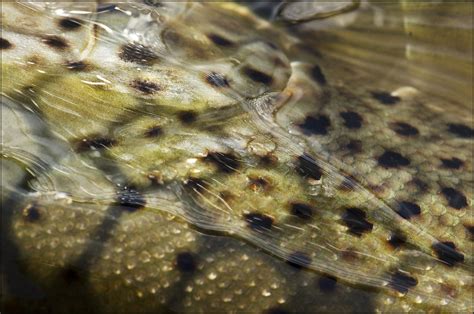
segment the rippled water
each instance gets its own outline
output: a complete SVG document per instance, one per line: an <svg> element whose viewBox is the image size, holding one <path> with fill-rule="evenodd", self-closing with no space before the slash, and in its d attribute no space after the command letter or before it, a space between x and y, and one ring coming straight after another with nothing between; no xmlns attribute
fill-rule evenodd
<svg viewBox="0 0 474 314"><path fill-rule="evenodd" d="M472 273L473 205L472 2L355 1L351 2L167 2L146 0L121 2L2 2L2 310L8 313L23 312L248 312L252 313L331 312L472 311Z"/></svg>

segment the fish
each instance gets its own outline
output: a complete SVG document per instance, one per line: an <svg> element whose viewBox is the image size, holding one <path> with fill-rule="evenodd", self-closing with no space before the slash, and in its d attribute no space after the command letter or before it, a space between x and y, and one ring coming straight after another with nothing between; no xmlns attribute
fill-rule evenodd
<svg viewBox="0 0 474 314"><path fill-rule="evenodd" d="M419 5L408 2L384 5L355 1L345 6L315 6L310 16L299 17L298 3L270 6L270 18L257 15L251 6L230 2L167 2L146 0L122 2L2 2L2 250L2 279L5 289L1 307L7 312L187 313L191 312L256 313L375 312L472 312L473 158L472 73L461 65L472 64L463 41L435 56L426 47L440 45L426 30L432 16L460 16L470 5ZM464 38L471 30L463 24L448 29L442 24L439 32ZM373 23L384 25L379 19L386 18L388 26L374 31ZM393 45L380 43L385 37L393 39ZM407 33L414 38L407 47L405 40Z"/></svg>

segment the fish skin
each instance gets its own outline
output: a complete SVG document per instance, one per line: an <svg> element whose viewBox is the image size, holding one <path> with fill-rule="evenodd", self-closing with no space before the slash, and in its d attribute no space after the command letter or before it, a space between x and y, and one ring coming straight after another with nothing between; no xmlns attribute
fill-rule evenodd
<svg viewBox="0 0 474 314"><path fill-rule="evenodd" d="M2 36L14 36L13 44L32 42L20 48L22 60L30 53L45 57L41 61L19 65L13 62L18 56L13 49L2 52L2 76L11 78L2 88L2 96L38 111L53 134L71 146L49 171L39 171L37 180L31 180L32 189L41 192L13 203L11 230L26 271L52 296L44 303L35 304L44 309L53 306L56 312L68 311L81 298L81 309L119 312L194 311L255 312L281 310L297 312L371 310L378 311L423 310L448 311L472 309L472 254L466 225L472 224L472 157L468 156L472 139L454 136L447 125L452 121L472 127L472 119L461 109L439 114L440 102L412 88L380 83L370 89L355 82L368 80L342 67L331 68L331 62L311 57L292 46L297 40L274 29L268 23L255 18L243 8L229 4L195 5L184 21L172 14L157 14L170 29L162 30L164 42L154 46L156 57L142 46L138 47L139 62L119 60L127 41L117 42L102 29L93 33L98 39L84 58L82 40L67 39L73 46L66 51L44 47L44 39L7 22ZM259 29L259 38L274 38L282 52L254 39L233 54L205 39L202 33L219 30L234 42L244 40L232 31L233 26L248 25L248 30ZM403 191L414 178L429 184L429 191L418 191L416 203L421 207L421 217L404 221L395 212L402 198L412 201L413 190ZM453 241L463 254L464 262L451 266L435 261L432 240ZM403 165L380 167L375 164L387 147L386 138L392 139L391 148L409 157L412 169L405 171ZM264 75L254 75L254 81L228 69L233 58L257 67L262 72L276 67L270 87ZM389 121L393 115L416 126L420 133L415 144L395 135ZM315 209L315 231L305 225L288 209L295 201ZM118 12L99 15L101 23L143 32L139 24L124 24L129 18ZM433 169L434 158L450 158L453 151L463 162L464 172ZM467 205L454 209L438 188L447 184L463 192ZM363 127L356 131L346 127L340 113L358 109ZM410 246L394 249L386 242L391 233L402 230ZM302 251L292 266L284 261L294 249L303 250L312 244L323 245L323 251ZM90 70L67 72L65 66L82 55ZM361 152L356 153L343 150L349 135L361 142ZM196 37L188 36L186 24L195 25L205 16L208 20ZM331 265L322 252L346 249ZM220 90L227 84L208 73L227 73L232 90ZM314 62L319 64L328 82L312 77ZM368 278L383 280L396 275L389 288ZM366 214L366 224L343 224ZM157 88L137 88L137 81L157 84ZM151 128L163 130L155 139L145 135ZM392 286L410 291L404 297L397 296ZM397 104L393 108L379 102L395 97ZM344 212L351 206L364 206L363 215L356 211ZM321 126L311 126L324 115L330 120ZM192 254L187 263L180 262L180 253ZM301 254L307 254L324 265L312 264ZM373 97L379 90L392 92L387 97ZM183 111L191 110L193 119L183 119ZM440 134L430 135L440 125L447 126ZM216 68L214 59L231 60ZM416 276L415 288L404 276ZM428 209L439 211L440 217L428 214ZM140 76L133 71L139 63L142 69ZM353 77L340 84L337 77ZM297 158L307 153L306 164ZM331 275L339 278L334 289ZM423 108L421 116L411 105ZM32 76L33 69L47 72ZM388 165L401 159L391 156ZM378 206L383 208L381 217L376 215ZM256 210L261 216L247 216ZM262 228L258 221L268 221Z"/></svg>

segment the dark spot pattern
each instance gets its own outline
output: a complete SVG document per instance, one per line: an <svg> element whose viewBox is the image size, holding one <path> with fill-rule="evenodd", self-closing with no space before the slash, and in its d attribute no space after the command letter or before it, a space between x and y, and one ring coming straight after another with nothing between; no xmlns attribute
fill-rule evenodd
<svg viewBox="0 0 474 314"><path fill-rule="evenodd" d="M418 191L418 192L423 193L427 192L429 188L429 185L424 181L420 179L416 178L414 178L408 183L414 186Z"/></svg>
<svg viewBox="0 0 474 314"><path fill-rule="evenodd" d="M212 72L206 75L206 82L215 87L229 87L229 83L227 79L222 75L215 72Z"/></svg>
<svg viewBox="0 0 474 314"><path fill-rule="evenodd" d="M361 128L362 124L362 119L361 115L355 112L351 111L346 111L348 112L341 112L340 115L343 119L344 121L344 126L350 129L357 129Z"/></svg>
<svg viewBox="0 0 474 314"><path fill-rule="evenodd" d="M40 211L36 205L34 204L30 204L24 208L22 213L23 215L24 220L25 220L28 222L34 222L38 221L41 217L41 215Z"/></svg>
<svg viewBox="0 0 474 314"><path fill-rule="evenodd" d="M447 265L451 267L456 265L456 264L464 262L464 255L456 250L456 247L454 243L449 241L445 241L447 242L440 242L433 245L432 247L436 254L439 259L440 260Z"/></svg>
<svg viewBox="0 0 474 314"><path fill-rule="evenodd" d="M400 100L401 99L397 96L392 96L390 93L382 91L375 91L371 93L372 97L379 101L381 103L385 105L393 105L399 102Z"/></svg>
<svg viewBox="0 0 474 314"><path fill-rule="evenodd" d="M144 3L150 6L157 8L163 7L163 4L161 0L144 0Z"/></svg>
<svg viewBox="0 0 474 314"><path fill-rule="evenodd" d="M415 216L420 215L421 211L421 209L419 205L418 204L406 201L403 201L398 204L397 213L402 217L406 219L409 219Z"/></svg>
<svg viewBox="0 0 474 314"><path fill-rule="evenodd" d="M392 273L391 279L389 283L389 286L395 290L401 293L407 293L409 289L417 285L418 283L417 279L399 271L396 271L393 275Z"/></svg>
<svg viewBox="0 0 474 314"><path fill-rule="evenodd" d="M321 85L326 85L327 81L325 76L320 67L321 66L316 65L312 67L311 72L311 76L315 81Z"/></svg>
<svg viewBox="0 0 474 314"><path fill-rule="evenodd" d="M401 122L397 122L392 125L393 130L398 134L402 136L415 136L419 134L419 133L418 129L407 123Z"/></svg>
<svg viewBox="0 0 474 314"><path fill-rule="evenodd" d="M406 242L406 236L405 236L399 232L395 232L391 234L389 240L388 238L388 242L393 248L397 248L405 244Z"/></svg>
<svg viewBox="0 0 474 314"><path fill-rule="evenodd" d="M75 145L77 153L78 152L84 152L94 150L99 150L112 147L116 144L116 140L110 138L100 137L93 137L89 138L83 139Z"/></svg>
<svg viewBox="0 0 474 314"><path fill-rule="evenodd" d="M219 46L224 47L229 47L233 46L233 42L219 35L215 34L209 34L208 37L213 43Z"/></svg>
<svg viewBox="0 0 474 314"><path fill-rule="evenodd" d="M310 265L312 261L310 256L307 254L303 252L297 251L288 255L286 262L290 265L297 269L306 268Z"/></svg>
<svg viewBox="0 0 474 314"><path fill-rule="evenodd" d="M12 47L13 45L7 40L2 37L0 37L0 49L8 49Z"/></svg>
<svg viewBox="0 0 474 314"><path fill-rule="evenodd" d="M467 231L470 236L471 241L474 240L474 225L465 225L465 227Z"/></svg>
<svg viewBox="0 0 474 314"><path fill-rule="evenodd" d="M150 48L139 44L134 43L130 43L123 46L120 51L119 56L122 60L127 62L131 62L143 65L148 65L152 63L158 59L158 57L154 51Z"/></svg>
<svg viewBox="0 0 474 314"><path fill-rule="evenodd" d="M194 191L195 192L201 193L205 191L208 187L209 185L207 182L200 178L190 177L185 182L185 187Z"/></svg>
<svg viewBox="0 0 474 314"><path fill-rule="evenodd" d="M156 92L161 90L160 86L156 83L144 80L134 80L131 84L132 87L141 92L144 94L149 95L156 93Z"/></svg>
<svg viewBox="0 0 474 314"><path fill-rule="evenodd" d="M132 187L130 187L124 186L117 194L117 204L127 210L131 212L133 212L144 207L146 205L146 201L142 195L136 190Z"/></svg>
<svg viewBox="0 0 474 314"><path fill-rule="evenodd" d="M365 232L369 232L373 229L373 224L367 221L365 212L358 208L348 208L342 216L343 221L349 229L349 232L355 235L360 236Z"/></svg>
<svg viewBox="0 0 474 314"><path fill-rule="evenodd" d="M193 111L182 111L178 113L178 119L184 124L190 124L196 121L197 119L197 113Z"/></svg>
<svg viewBox="0 0 474 314"><path fill-rule="evenodd" d="M176 257L176 266L179 271L186 273L190 273L194 272L197 268L197 264L195 256L190 252L180 252Z"/></svg>
<svg viewBox="0 0 474 314"><path fill-rule="evenodd" d="M74 18L64 18L59 21L59 26L64 29L67 30L75 30L81 27L81 24L79 20Z"/></svg>
<svg viewBox="0 0 474 314"><path fill-rule="evenodd" d="M273 218L263 214L254 212L256 213L253 213L245 214L244 217L247 223L250 228L256 231L265 231L270 230L273 224Z"/></svg>
<svg viewBox="0 0 474 314"><path fill-rule="evenodd" d="M51 36L47 36L43 38L43 42L47 45L51 47L59 50L63 50L69 47L69 46L65 39L59 36L53 36L55 35Z"/></svg>
<svg viewBox="0 0 474 314"><path fill-rule="evenodd" d="M69 266L60 271L60 278L67 284L73 284L81 281L83 278L79 272L75 269Z"/></svg>
<svg viewBox="0 0 474 314"><path fill-rule="evenodd" d="M260 163L264 166L269 166L274 165L277 161L278 163L278 158L272 154L270 153L269 153L265 155L260 157Z"/></svg>
<svg viewBox="0 0 474 314"><path fill-rule="evenodd" d="M328 128L330 127L331 123L329 119L326 115L317 115L313 116L311 115L307 117L306 117L303 123L302 123L298 125L302 130L304 134L309 135L326 135L328 132Z"/></svg>
<svg viewBox="0 0 474 314"><path fill-rule="evenodd" d="M265 191L269 189L270 187L270 183L266 178L259 176L257 177L250 177L249 180L248 186L252 191L256 192L261 191Z"/></svg>
<svg viewBox="0 0 474 314"><path fill-rule="evenodd" d="M388 150L378 157L378 164L386 168L397 168L403 166L407 166L410 164L410 160L399 153L394 151Z"/></svg>
<svg viewBox="0 0 474 314"><path fill-rule="evenodd" d="M260 83L267 85L272 83L272 77L258 70L252 68L246 67L243 69L243 73L255 82Z"/></svg>
<svg viewBox="0 0 474 314"><path fill-rule="evenodd" d="M353 140L348 141L350 142L346 145L347 150L348 150L352 153L360 153L362 150L362 141L358 140L351 139Z"/></svg>
<svg viewBox="0 0 474 314"><path fill-rule="evenodd" d="M297 165L296 169L299 174L305 177L308 177L315 180L320 180L322 176L322 172L319 166L317 165L315 160L310 156L306 154L302 154L304 155L298 157L297 161Z"/></svg>
<svg viewBox="0 0 474 314"><path fill-rule="evenodd" d="M291 313L287 310L283 308L279 307L273 307L275 308L271 308L264 312L266 314L289 314Z"/></svg>
<svg viewBox="0 0 474 314"><path fill-rule="evenodd" d="M163 130L162 127L158 126L154 126L150 128L145 132L145 136L149 138L157 137L162 135L163 134Z"/></svg>
<svg viewBox="0 0 474 314"><path fill-rule="evenodd" d="M311 219L315 211L315 210L312 206L302 203L297 202L295 203L291 203L290 206L290 212L291 214L296 216L301 219L306 220L307 220Z"/></svg>
<svg viewBox="0 0 474 314"><path fill-rule="evenodd" d="M463 124L451 123L449 124L448 125L448 131L453 134L456 135L461 138L473 138L474 136L474 129L471 128Z"/></svg>
<svg viewBox="0 0 474 314"><path fill-rule="evenodd" d="M66 63L66 66L69 70L74 71L82 71L86 69L87 68L87 64L82 61L73 61Z"/></svg>
<svg viewBox="0 0 474 314"><path fill-rule="evenodd" d="M459 169L463 166L464 162L461 160L455 157L454 157L450 159L441 159L442 165L443 167L451 169Z"/></svg>
<svg viewBox="0 0 474 314"><path fill-rule="evenodd" d="M321 292L326 293L330 293L335 291L337 287L337 278L333 276L325 275L327 276L322 276L318 281L318 287Z"/></svg>
<svg viewBox="0 0 474 314"><path fill-rule="evenodd" d="M467 200L464 194L453 188L448 187L444 187L441 191L447 200L449 206L459 210L467 206Z"/></svg>
<svg viewBox="0 0 474 314"><path fill-rule="evenodd" d="M234 155L228 153L210 152L205 158L205 160L212 163L217 166L218 170L223 172L226 173L231 173L237 171L240 167L240 163Z"/></svg>

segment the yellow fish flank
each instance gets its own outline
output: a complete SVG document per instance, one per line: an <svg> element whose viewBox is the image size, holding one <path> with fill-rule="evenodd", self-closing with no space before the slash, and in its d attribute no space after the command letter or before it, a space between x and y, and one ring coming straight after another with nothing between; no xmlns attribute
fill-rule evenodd
<svg viewBox="0 0 474 314"><path fill-rule="evenodd" d="M315 4L308 9L341 11L313 15L322 19L301 25L280 20L299 12L291 3L278 7L279 18L272 22L254 14L249 8L232 2L166 2L145 0L133 2L2 2L2 273L2 312L80 313L199 313L442 312L473 312L473 175L472 56L472 6L468 4L414 4L407 1L389 4L356 1L348 7ZM430 34L431 16L439 16L439 37L456 37L452 47L445 47ZM468 18L471 11L470 26L460 23Z"/></svg>

